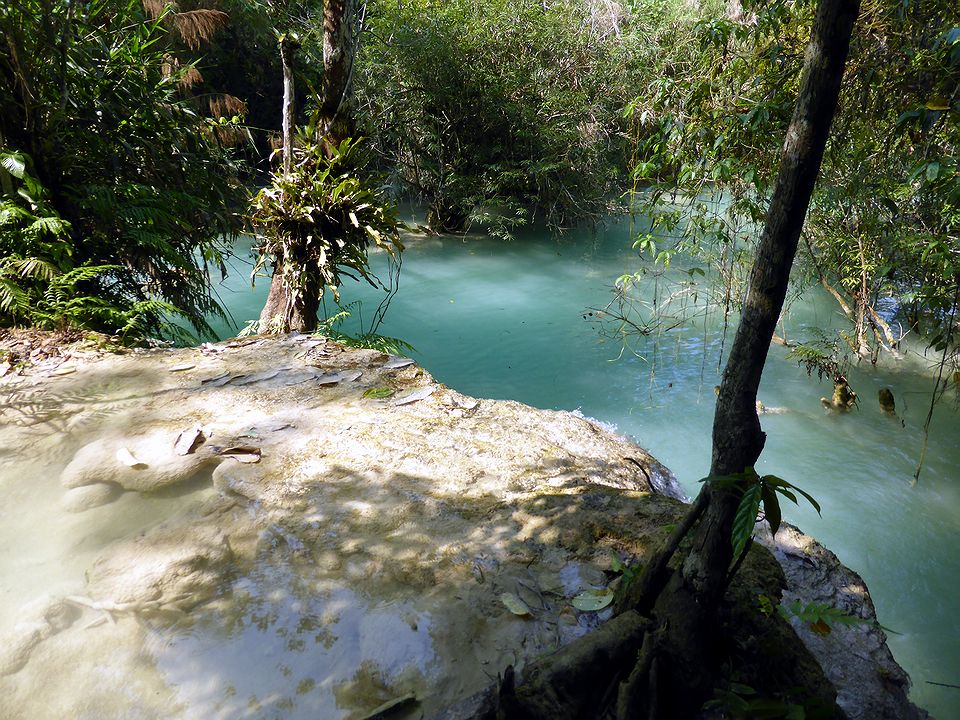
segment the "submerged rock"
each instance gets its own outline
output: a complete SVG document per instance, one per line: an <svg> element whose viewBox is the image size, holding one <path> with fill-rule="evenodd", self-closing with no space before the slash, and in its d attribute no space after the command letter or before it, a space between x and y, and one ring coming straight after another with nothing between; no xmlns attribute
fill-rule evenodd
<svg viewBox="0 0 960 720"><path fill-rule="evenodd" d="M589 419L505 401L475 400L445 387L411 362L301 335L76 361L77 371L32 384L32 407L43 407L42 421L6 428L5 441L53 449L46 497L62 496L64 532L81 555L58 559L65 569L47 591L80 622L54 623L23 610L17 623L1 627L0 694L11 717L45 718L95 716L357 718L388 711L399 717L430 716L485 689L510 664L520 671L534 657L556 650L600 626L612 611L580 612L571 602L580 592L608 588L614 563L646 556L670 531L683 509L680 489L670 472L642 449ZM808 642L818 659L845 668L842 674L824 666L852 717L906 703L900 674L894 688L865 682L862 676L887 667L882 631L875 626L829 650ZM788 598L820 586L792 571L784 549ZM854 612L873 618L866 591ZM833 557L814 553L824 568ZM70 437L59 435L65 417Z"/></svg>

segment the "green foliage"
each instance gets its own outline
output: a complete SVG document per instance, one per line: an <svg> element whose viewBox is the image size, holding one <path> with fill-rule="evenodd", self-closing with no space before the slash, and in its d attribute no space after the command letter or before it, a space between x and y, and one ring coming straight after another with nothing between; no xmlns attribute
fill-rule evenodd
<svg viewBox="0 0 960 720"><path fill-rule="evenodd" d="M415 352L415 348L410 344L399 338L381 335L376 332L376 324L366 328L355 334L351 334L342 330L342 324L352 316L352 309L358 306L359 300L344 307L339 306L339 312L320 321L317 334L326 337L331 338L349 347L375 350L392 355L404 355Z"/></svg>
<svg viewBox="0 0 960 720"><path fill-rule="evenodd" d="M75 249L72 242L71 227L50 205L49 194L29 171L30 159L22 153L0 152L0 171L4 193L0 201L0 323L7 325L28 325L52 330L69 328L106 329L123 340L135 340L166 324L169 317L179 312L171 304L152 299L120 303L103 290L124 270L120 265L95 265L88 261L78 266L74 264Z"/></svg>
<svg viewBox="0 0 960 720"><path fill-rule="evenodd" d="M429 221L436 230L460 230L467 222L482 221L501 235L521 224L540 218L553 228L562 228L582 218L598 218L623 182L623 170L629 150L622 110L640 76L648 70L643 57L645 42L639 17L614 4L604 8L580 1L496 0L480 4L468 0L395 2L382 0L370 4L370 41L362 44L357 79L361 115L369 118L374 145L392 171L396 189L413 193L430 205Z"/></svg>
<svg viewBox="0 0 960 720"><path fill-rule="evenodd" d="M899 341L888 326L891 317L877 310L880 297L893 296L900 317L955 346L953 335L946 332L960 269L960 183L957 150L960 145L960 108L954 95L960 76L960 14L953 0L937 0L921 5L890 0L865 3L853 42L838 112L803 236L805 281L826 284L852 321L848 344L862 357ZM719 13L696 24L689 41L667 55L677 72L662 74L642 90L628 108L634 127L637 150L633 165L639 209L651 217L650 234L660 239L656 252L641 242L644 258L665 263L675 251L696 253L718 270L734 299L743 288L742 259L764 217L797 87L814 5L774 0L743 2L747 23Z"/></svg>
<svg viewBox="0 0 960 720"><path fill-rule="evenodd" d="M810 376L815 372L821 381L825 375L835 383L845 381L847 369L847 362L841 358L837 342L825 337L820 338L804 343L800 343L790 349L786 356L786 360L795 360Z"/></svg>
<svg viewBox="0 0 960 720"><path fill-rule="evenodd" d="M871 624L869 620L850 614L838 608L820 603L811 602L805 604L798 599L789 605L779 605L777 609L781 616L788 621L793 617L808 625L813 632L820 635L829 635L835 625L847 626Z"/></svg>
<svg viewBox="0 0 960 720"><path fill-rule="evenodd" d="M713 698L704 705L705 709L713 709L723 711L723 716L735 720L806 720L807 716L804 706L775 698L761 697L754 688L740 683L730 683L729 687L715 689Z"/></svg>
<svg viewBox="0 0 960 720"><path fill-rule="evenodd" d="M819 514L822 508L810 494L785 480L774 475L759 476L752 467L739 474L704 478L701 482L712 483L717 486L738 489L742 491L734 521L731 536L734 558L738 559L745 550L752 535L758 514L762 506L766 520L770 525L772 534L776 534L782 522L782 514L780 506L779 496L783 496L798 505L797 495L803 496Z"/></svg>
<svg viewBox="0 0 960 720"><path fill-rule="evenodd" d="M184 45L169 35L168 28L188 25L170 21L169 10L152 19L135 0L105 0L88 4L24 1L0 9L0 104L5 108L0 120L0 189L4 195L0 257L45 259L66 276L47 310L69 313L67 322L133 337L162 332L169 312L183 315L199 330L205 329L204 315L219 310L209 293L208 265L219 263L222 242L241 225L231 209L244 194L233 180L232 166L210 124L200 114L189 90L200 78L191 62L181 55ZM211 10L190 16L201 37L222 24L223 14ZM69 303L71 293L99 302ZM82 278L65 274L84 267ZM8 279L14 259L5 264Z"/></svg>
<svg viewBox="0 0 960 720"><path fill-rule="evenodd" d="M392 206L387 203L373 180L358 177L360 166L359 141L346 139L336 149L324 143L309 143L294 150L294 169L288 174L279 171L274 174L271 184L260 191L252 201L252 219L260 240L257 271L272 258L287 291L289 313L293 304L321 297L328 288L338 302L342 274L353 277L353 273L375 286L379 283L369 270L368 252L371 247L385 251L395 258L403 248L399 238L400 223Z"/></svg>

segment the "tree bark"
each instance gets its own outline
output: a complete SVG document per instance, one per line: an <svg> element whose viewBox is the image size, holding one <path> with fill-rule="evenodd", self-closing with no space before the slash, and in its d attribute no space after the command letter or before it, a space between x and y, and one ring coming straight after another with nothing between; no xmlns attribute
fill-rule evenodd
<svg viewBox="0 0 960 720"><path fill-rule="evenodd" d="M279 41L283 78L282 123L283 157L283 172L288 175L292 172L293 149L293 131L295 115L294 56L295 52L299 45L290 38L289 34L284 34Z"/></svg>
<svg viewBox="0 0 960 720"><path fill-rule="evenodd" d="M326 0L324 8L323 61L322 101L318 129L318 133L334 146L355 134L355 126L353 90L353 73L356 50L354 27L355 17L355 0Z"/></svg>
<svg viewBox="0 0 960 720"><path fill-rule="evenodd" d="M356 48L353 26L355 19L355 0L325 0L323 41L324 71L318 129L319 138L327 148L335 147L355 132L352 85L353 70ZM309 278L302 292L293 298L283 280L283 266L281 258L275 258L270 290L266 304L261 312L258 328L260 333L296 331L312 332L317 329L321 284ZM294 118L293 54L297 46L288 36L283 36L280 46L284 78L283 123L283 169L288 175L291 171L293 150L292 133Z"/></svg>
<svg viewBox="0 0 960 720"><path fill-rule="evenodd" d="M766 441L756 410L757 393L770 343L782 308L801 230L822 160L841 85L852 30L859 11L859 0L821 0L814 20L798 99L785 141L780 166L754 262L741 318L723 375L713 426L712 476L737 475L755 464ZM663 707L664 717L685 717L695 712L713 681L709 666L717 609L727 584L727 577L732 558L732 526L743 488L707 483L701 492L707 496L707 507L693 534L690 552L657 600L653 613L671 623L663 641L665 666L659 676L673 679L673 687L661 688L658 694L673 706ZM700 663L695 660L699 653L707 655Z"/></svg>
<svg viewBox="0 0 960 720"><path fill-rule="evenodd" d="M755 465L766 441L756 410L757 392L771 339L785 299L787 285L803 223L821 163L838 97L853 26L859 11L859 0L821 0L813 25L799 96L783 149L781 164L751 274L750 285L721 385L713 430L712 476L736 475ZM729 580L732 557L732 525L743 490L742 486L708 483L667 544L652 556L638 582L626 591L626 603L618 602L617 611L651 617L657 628L656 637L634 647L638 655L632 671L620 687L616 716L681 719L695 717L714 685L718 668L718 610ZM518 710L502 705L497 717L554 720L581 716L566 703L530 703ZM678 570L671 571L668 564L686 535L691 545ZM509 700L539 695L535 689L520 687ZM608 708L596 708L596 717Z"/></svg>
<svg viewBox="0 0 960 720"><path fill-rule="evenodd" d="M311 320L291 297L288 289L283 281L283 263L281 258L275 256L270 289L267 300L259 318L258 333L265 334L295 330L310 332L316 328L316 317ZM282 121L282 168L284 175L290 175L293 167L293 132L295 116L294 55L299 45L288 33L280 37L279 45L283 78Z"/></svg>

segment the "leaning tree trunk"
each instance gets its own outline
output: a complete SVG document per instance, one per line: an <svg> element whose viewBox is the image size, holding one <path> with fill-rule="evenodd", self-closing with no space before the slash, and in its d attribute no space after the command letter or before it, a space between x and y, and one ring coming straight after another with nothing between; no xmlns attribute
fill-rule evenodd
<svg viewBox="0 0 960 720"><path fill-rule="evenodd" d="M713 429L712 476L740 474L756 463L766 441L756 410L757 391L775 326L781 313L798 242L822 158L837 103L852 31L859 9L859 0L821 0L814 20L798 99L785 141L780 166L751 273L749 289L720 387ZM707 483L702 491L706 498L703 516L694 530L691 548L679 572L675 573L655 605L655 615L669 617L670 625L664 641L664 666L659 677L670 678L687 671L698 686L693 694L679 686L661 688L661 694L677 703L674 717L693 711L708 690L712 672L691 672L691 664L714 634L716 611L726 587L732 552L732 525L743 489Z"/></svg>
<svg viewBox="0 0 960 720"><path fill-rule="evenodd" d="M754 465L766 441L756 410L757 391L773 333L783 305L794 256L836 106L853 26L859 11L859 0L821 0L813 25L799 96L783 149L781 164L751 273L750 286L720 387L713 432L712 476L735 475ZM666 544L649 560L639 581L630 586L616 608L631 629L649 618L642 646L637 648L632 672L619 684L614 702L616 718L694 718L712 689L718 670L718 610L727 585L732 558L732 526L743 488L708 483ZM550 699L566 666L558 661L525 687L501 689L500 717L556 719L578 717L569 700L555 702ZM684 537L690 537L690 548L676 572L667 566ZM612 646L596 656L615 662Z"/></svg>

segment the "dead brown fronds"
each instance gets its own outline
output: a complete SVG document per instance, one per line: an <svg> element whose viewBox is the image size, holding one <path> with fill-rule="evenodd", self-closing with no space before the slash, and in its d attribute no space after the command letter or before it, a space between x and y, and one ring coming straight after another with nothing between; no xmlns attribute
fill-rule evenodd
<svg viewBox="0 0 960 720"><path fill-rule="evenodd" d="M268 142L271 150L275 151L280 150L283 146L283 140L282 136L279 132L273 131L268 134Z"/></svg>
<svg viewBox="0 0 960 720"><path fill-rule="evenodd" d="M197 9L173 14L174 27L186 45L193 50L199 49L202 42L209 41L216 31L225 26L228 20L228 14L219 10L205 9Z"/></svg>
<svg viewBox="0 0 960 720"><path fill-rule="evenodd" d="M178 9L176 3L171 0L141 0L145 12L153 19L157 19L169 5L174 12Z"/></svg>
<svg viewBox="0 0 960 720"><path fill-rule="evenodd" d="M217 125L213 127L213 133L216 140L222 147L235 147L247 143L253 143L252 137L247 129L234 125Z"/></svg>
<svg viewBox="0 0 960 720"><path fill-rule="evenodd" d="M194 86L203 82L203 78L200 72L194 66L190 66L182 75L179 81L179 85L182 90L186 91L190 89Z"/></svg>
<svg viewBox="0 0 960 720"><path fill-rule="evenodd" d="M218 94L210 97L208 101L210 114L215 118L239 116L245 115L247 111L247 104L238 98L228 94Z"/></svg>
<svg viewBox="0 0 960 720"><path fill-rule="evenodd" d="M165 55L161 65L161 71L164 78L169 78L179 70L180 64L179 60L175 56L169 55Z"/></svg>

